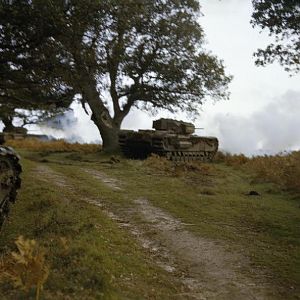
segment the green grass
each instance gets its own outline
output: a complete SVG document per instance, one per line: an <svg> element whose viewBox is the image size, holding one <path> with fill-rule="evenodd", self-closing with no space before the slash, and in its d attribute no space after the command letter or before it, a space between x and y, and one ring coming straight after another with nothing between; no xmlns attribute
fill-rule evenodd
<svg viewBox="0 0 300 300"><path fill-rule="evenodd" d="M6 223L0 237L0 250L3 256L14 248L14 240L20 235L38 241L47 251L47 259L50 264L50 274L43 293L45 299L81 299L172 299L174 294L178 293L180 286L174 284L168 277L168 273L155 266L144 249L139 246L126 231L119 229L117 225L103 214L99 209L80 201L80 195L46 182L32 173L32 169L36 166L35 162L23 159L23 186L19 194L18 201L12 209L10 216L10 222ZM23 299L34 298L34 290L29 294L15 290L9 284L1 284L0 289L0 299ZM65 252L60 242L61 237L67 238L69 250Z"/></svg>
<svg viewBox="0 0 300 300"><path fill-rule="evenodd" d="M13 208L12 219L1 235L0 246L4 252L7 247L12 248L12 241L20 234L36 239L50 249L49 257L52 267L50 277L45 287L45 295L52 297L68 295L75 297L124 299L172 299L181 287L176 285L165 272L155 267L154 263L126 231L120 229L98 209L81 201L82 197L101 198L107 206L115 210L132 206L132 201L140 197L145 197L153 204L164 209L187 224L187 229L202 237L225 241L230 249L243 252L253 265L265 273L278 291L278 299L298 299L300 294L299 288L300 278L300 218L299 195L285 192L272 183L256 183L253 174L244 170L220 164L203 165L198 172L183 172L163 171L144 162L123 160L119 163L109 164L109 157L98 154L80 154L58 153L46 154L20 151L28 159L23 161L25 169L23 185L17 205ZM69 181L76 187L76 191L59 190L51 183L46 184L37 178L31 178L30 171L38 162L48 165L53 169L66 175ZM120 180L123 190L113 191L99 180L82 171L81 167L102 171L109 176ZM67 258L60 255L59 247L55 246L61 236L66 236L70 242L71 253ZM259 197L245 195L252 190L259 192ZM0 296L12 293L2 287Z"/></svg>

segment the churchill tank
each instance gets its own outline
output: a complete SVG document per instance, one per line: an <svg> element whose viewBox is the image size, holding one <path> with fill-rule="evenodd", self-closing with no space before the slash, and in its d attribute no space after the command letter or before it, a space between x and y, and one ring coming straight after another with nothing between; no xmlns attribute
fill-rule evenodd
<svg viewBox="0 0 300 300"><path fill-rule="evenodd" d="M22 170L21 166L19 162L19 157L15 151L12 148L4 146L0 146L0 230L9 212L11 204L15 202L17 194L17 190L21 187L21 182L20 175Z"/></svg>
<svg viewBox="0 0 300 300"><path fill-rule="evenodd" d="M195 135L195 126L191 123L169 119L162 118L153 122L153 130L140 130L136 131L132 130L120 130L119 135L119 145L124 156L128 158L139 159L144 159L153 153L160 156L164 156L168 159L174 161L203 161L207 162L212 161L218 149L218 139L214 137L201 136Z"/></svg>
<svg viewBox="0 0 300 300"><path fill-rule="evenodd" d="M20 127L14 127L13 129L5 130L5 128L3 132L0 132L0 145L2 145L7 142L11 140L19 140L32 139L36 139L46 141L50 139L47 135L37 134L30 134L26 128Z"/></svg>

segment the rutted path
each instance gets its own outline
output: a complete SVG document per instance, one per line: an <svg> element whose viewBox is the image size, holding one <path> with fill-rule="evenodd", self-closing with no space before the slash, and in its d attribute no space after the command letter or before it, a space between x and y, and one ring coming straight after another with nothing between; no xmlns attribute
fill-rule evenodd
<svg viewBox="0 0 300 300"><path fill-rule="evenodd" d="M115 190L122 190L122 188L120 186L120 182L117 180L113 178L108 177L105 173L96 170L90 169L82 169L83 171L97 179L101 180L105 185Z"/></svg>
<svg viewBox="0 0 300 300"><path fill-rule="evenodd" d="M100 199L92 199L88 197L81 199L90 204L97 206L122 227L129 231L141 244L144 248L148 249L155 262L164 269L173 274L174 280L179 281L186 287L186 292L177 295L176 299L274 299L271 287L267 285L263 275L255 272L251 268L245 258L240 253L231 253L226 245L221 242L199 237L186 230L182 222L161 209L152 205L147 199L141 198L135 200L132 205L127 208L122 207L117 209L108 208L105 202ZM43 179L52 181L56 185L76 192L76 188L70 184L65 176L44 165L39 165L35 170ZM107 187L116 190L121 190L121 183L101 172L91 169L81 169L95 178L102 181ZM242 269L247 270L247 274L253 273L252 279L242 273ZM139 217L139 222L134 221Z"/></svg>

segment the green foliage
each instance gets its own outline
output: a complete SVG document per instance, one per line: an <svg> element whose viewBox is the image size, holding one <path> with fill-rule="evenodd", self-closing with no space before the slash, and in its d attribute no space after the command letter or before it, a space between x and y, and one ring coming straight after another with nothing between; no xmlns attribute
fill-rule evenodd
<svg viewBox="0 0 300 300"><path fill-rule="evenodd" d="M108 29L111 36L102 36L103 43L102 59L106 64L104 71L108 72L111 83L110 87L116 92L116 97L124 103L123 107L126 111L131 104L146 108L151 107L167 108L172 111L177 108L188 110L196 109L197 104L201 104L205 97L209 95L217 99L227 97L225 89L230 79L225 75L222 63L216 58L203 49L204 34L197 20L200 14L198 1L140 1L110 1L109 13L107 17L111 24ZM112 10L112 3L116 4Z"/></svg>
<svg viewBox="0 0 300 300"><path fill-rule="evenodd" d="M140 217L133 216L125 225L109 218L104 212L108 210L121 218L124 211L132 212L135 200L142 197L147 199L151 204L162 209L176 218L180 219L188 231L197 236L226 243L229 253L241 252L251 263L251 271L242 269L243 275L253 277L258 267L265 276L274 299L294 299L299 293L298 283L300 278L299 233L299 194L288 193L279 185L256 180L256 175L240 155L232 167L225 163L201 164L178 174L164 167L169 163L153 156L149 161L140 161L122 160L115 164L106 163L109 157L103 154L88 153L83 156L89 160L81 161L75 160L66 153L44 153L49 162L37 163L40 156L36 151L31 153L20 149L24 171L22 188L17 202L12 211L10 222L4 226L0 241L0 253L14 248L13 241L21 234L37 241L47 249L47 259L52 267L43 292L44 299L173 299L182 293L182 287L177 280L181 273L169 273L156 266L148 250L143 249L136 240L128 231L128 224L134 224L138 228L143 228L144 220ZM94 170L116 179L121 183L122 190L113 190L98 177L84 171L85 169ZM16 289L0 284L0 299L21 299ZM50 179L47 174L47 167L59 175ZM261 196L254 197L246 195L251 190L257 190ZM150 240L156 238L152 231L145 233ZM87 203L89 199L103 208ZM61 187L61 176L67 185Z"/></svg>
<svg viewBox="0 0 300 300"><path fill-rule="evenodd" d="M57 187L55 180L46 180L46 174L40 173L37 177L36 168L45 164L38 164L25 158L25 152L21 151L23 168L22 189L17 202L10 214L10 222L6 223L1 233L0 246L0 256L15 251L14 241L20 235L36 240L47 252L46 258L51 268L41 298L46 299L156 299L171 299L180 292L182 287L178 282L173 283L170 274L154 264L149 255L136 241L130 233L120 227L113 221L99 208L84 201L89 198L100 202L102 190L99 186L76 184L77 188ZM0 299L34 299L35 296L32 291L24 297L24 293L12 287L0 282ZM67 153L63 153L60 157L60 163L86 164L83 162L76 162L66 159ZM94 197L83 188L95 190ZM31 157L39 158L38 154L33 152ZM60 155L52 153L55 158Z"/></svg>
<svg viewBox="0 0 300 300"><path fill-rule="evenodd" d="M41 91L48 92L48 87L57 92L54 96L61 96L59 92L74 91L81 95L81 101L90 105L92 112L92 119L100 130L104 143L104 149L109 143L117 145L117 135L112 135L119 129L123 119L134 105L142 109L165 108L171 111L178 109L195 112L204 101L209 97L219 100L228 97L227 87L231 77L227 76L222 62L203 48L204 34L198 22L200 7L197 0L180 1L174 0L133 1L129 0L123 1L111 0L107 1L91 0L88 5L80 1L22 0L20 6L18 1L2 1L3 35L8 55L15 58L13 62L23 66L20 60L30 69L22 69L23 74L46 82ZM19 73L6 66L6 73ZM113 114L109 113L107 100L113 108ZM16 51L11 54L8 49Z"/></svg>
<svg viewBox="0 0 300 300"><path fill-rule="evenodd" d="M96 197L101 197L105 207L110 207L118 215L122 210L131 209L133 200L143 197L153 205L161 208L186 224L186 229L201 237L225 241L229 248L233 247L233 252L239 249L249 260L254 267L249 275L257 268L262 270L266 275L271 285L270 289L274 292L274 299L291 299L300 292L297 283L300 279L299 222L299 194L289 194L276 184L256 180L256 175L251 168L247 167L243 156L238 156L237 161L243 164L234 163L233 167L223 163L213 164L201 164L198 170L181 172L178 176L167 162L155 156L145 161L122 160L119 164L104 167L99 156L91 160L86 167L94 169L120 181L124 190L119 192L114 192L98 178L78 172L79 165L73 162L73 166L62 166L51 164L53 168L72 180L72 184L80 189L85 196ZM246 195L252 190L259 192L261 196L250 196ZM143 221L136 224L142 227Z"/></svg>
<svg viewBox="0 0 300 300"><path fill-rule="evenodd" d="M0 119L5 122L8 126L12 124L12 120L14 116L22 118L25 124L29 122L34 122L38 119L60 113L62 109L66 109L70 105L73 100L74 90L63 81L60 74L54 70L54 65L58 68L62 68L62 63L61 58L56 53L52 51L51 38L56 31L49 19L44 19L45 16L43 10L42 1L21 1L12 1L0 0L0 50L1 54L0 61ZM31 117L32 111L39 111L38 115L32 118L28 118L28 113ZM27 113L19 111L17 113L15 109L26 109Z"/></svg>
<svg viewBox="0 0 300 300"><path fill-rule="evenodd" d="M265 50L259 49L255 54L256 59L256 64L262 66L277 61L284 66L286 71L295 72L300 72L300 4L299 0L252 0L254 10L251 21L254 26L258 26L264 29L268 29L271 36L275 36L275 43L271 43Z"/></svg>

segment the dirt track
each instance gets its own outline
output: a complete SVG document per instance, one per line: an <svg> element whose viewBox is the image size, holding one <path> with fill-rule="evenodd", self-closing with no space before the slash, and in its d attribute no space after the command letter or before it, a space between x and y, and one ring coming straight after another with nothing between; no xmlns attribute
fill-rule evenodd
<svg viewBox="0 0 300 300"><path fill-rule="evenodd" d="M241 253L231 252L228 246L222 242L211 240L197 236L186 230L187 226L180 221L161 209L152 205L148 200L142 197L131 201L132 205L116 209L109 207L100 199L91 199L87 197L81 200L98 207L103 211L121 227L129 231L149 253L157 265L168 271L173 277L175 281L180 281L185 287L187 292L177 295L177 299L272 299L272 289L265 282L264 276L251 268L248 262ZM56 185L76 192L76 187L71 185L65 176L44 165L40 165L34 170L46 180L50 180ZM97 170L83 169L88 175L102 181L105 186L114 190L122 190L122 183Z"/></svg>

